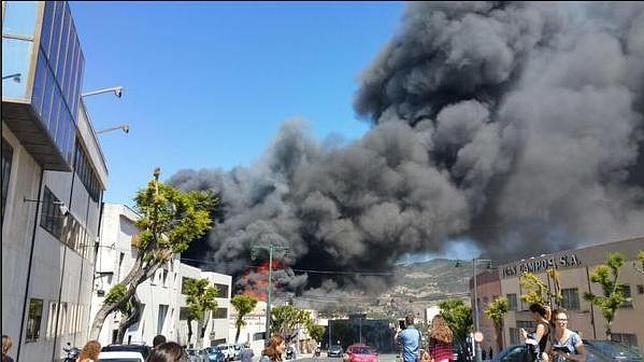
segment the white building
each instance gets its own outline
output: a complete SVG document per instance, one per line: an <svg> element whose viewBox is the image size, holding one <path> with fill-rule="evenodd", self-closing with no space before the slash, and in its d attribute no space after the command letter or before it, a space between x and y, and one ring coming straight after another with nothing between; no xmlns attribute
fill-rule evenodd
<svg viewBox="0 0 644 362"><path fill-rule="evenodd" d="M238 343L241 344L249 344L250 348L253 349L255 356L260 356L265 344L264 335L266 324L266 302L262 301L258 301L254 310L244 317L245 323L247 324L240 328L240 333ZM230 311L229 326L229 341L233 344L235 341L236 329L235 322L237 318L237 311L233 306Z"/></svg>
<svg viewBox="0 0 644 362"><path fill-rule="evenodd" d="M188 346L187 322L185 318L186 301L182 291L183 284L187 278L196 279L205 278L209 280L218 288L221 297L217 299L219 308L212 315L208 322L204 337L203 347L227 342L228 328L227 323L230 294L231 276L208 272L204 272L197 268L181 263L178 254L174 259L162 268L151 278L140 285L137 289L137 296L142 304L142 313L140 321L128 329L124 335L123 343L145 343L151 346L154 335L163 334L168 339ZM138 232L135 223L139 216L127 206L118 204L104 204L101 233L96 262L96 276L92 301L92 318L96 314L109 290L127 275L136 258L137 252L131 241ZM105 345L114 343L117 337L118 327L122 317L119 313L114 313L107 317L100 334L99 342ZM198 329L197 322L193 320L193 336L190 344L196 345Z"/></svg>
<svg viewBox="0 0 644 362"><path fill-rule="evenodd" d="M9 355L18 361L45 361L57 359L63 354L62 347L68 342L78 346L87 342L94 255L92 247L97 236L103 191L107 185L107 167L96 135L80 97L84 64L82 52L67 2L29 2L3 1L3 77L8 74L17 75L12 79L3 79L2 88L2 333L11 336L15 344Z"/></svg>

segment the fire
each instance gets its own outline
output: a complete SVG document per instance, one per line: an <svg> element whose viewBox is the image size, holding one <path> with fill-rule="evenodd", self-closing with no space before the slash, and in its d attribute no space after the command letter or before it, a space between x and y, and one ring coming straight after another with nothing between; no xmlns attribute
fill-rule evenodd
<svg viewBox="0 0 644 362"><path fill-rule="evenodd" d="M268 276L269 270L269 262L267 261L260 265L250 268L241 278L239 284L242 286L243 290L242 294L249 296L261 301L267 301ZM275 271L283 268L285 264L277 260L273 260L272 270ZM277 287L274 282L273 285L274 291Z"/></svg>

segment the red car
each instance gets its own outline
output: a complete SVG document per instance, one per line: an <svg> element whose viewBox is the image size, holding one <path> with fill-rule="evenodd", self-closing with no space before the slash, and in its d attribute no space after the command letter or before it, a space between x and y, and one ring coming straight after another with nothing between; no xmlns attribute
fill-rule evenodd
<svg viewBox="0 0 644 362"><path fill-rule="evenodd" d="M353 344L347 348L347 362L378 362L378 355L374 349L364 344Z"/></svg>

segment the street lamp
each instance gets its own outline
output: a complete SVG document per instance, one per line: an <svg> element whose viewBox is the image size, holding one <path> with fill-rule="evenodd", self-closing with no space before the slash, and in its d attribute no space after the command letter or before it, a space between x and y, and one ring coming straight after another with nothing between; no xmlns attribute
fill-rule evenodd
<svg viewBox="0 0 644 362"><path fill-rule="evenodd" d="M118 86L116 87L106 88L81 94L82 99L83 98L96 95L105 93L114 92L115 96L119 98L123 97L122 96L123 88L122 86Z"/></svg>
<svg viewBox="0 0 644 362"><path fill-rule="evenodd" d="M63 216L67 215L69 211L68 207L67 207L63 201L53 200L55 201L52 201L53 204L58 206L59 210ZM26 197L24 197L23 202L27 203L25 202L43 203L44 201L45 200L30 199Z"/></svg>
<svg viewBox="0 0 644 362"><path fill-rule="evenodd" d="M487 269L492 269L492 260L486 259L477 258L473 258L472 261L473 285L474 293L473 291L474 319L475 329L475 334L480 334L479 317L478 299L477 292L477 277L476 266L478 262L487 263ZM481 350L480 341L475 337L475 353L477 362L482 362L482 354ZM461 265L460 261L457 261L455 267L460 267Z"/></svg>
<svg viewBox="0 0 644 362"><path fill-rule="evenodd" d="M13 73L15 74L5 75L7 76L2 76L2 80L13 79L16 83L20 83L21 79L21 73Z"/></svg>
<svg viewBox="0 0 644 362"><path fill-rule="evenodd" d="M109 128L98 131L96 131L96 134L108 133L109 132L117 130L122 129L124 133L128 134L130 129L129 126L130 125L125 124L115 127Z"/></svg>

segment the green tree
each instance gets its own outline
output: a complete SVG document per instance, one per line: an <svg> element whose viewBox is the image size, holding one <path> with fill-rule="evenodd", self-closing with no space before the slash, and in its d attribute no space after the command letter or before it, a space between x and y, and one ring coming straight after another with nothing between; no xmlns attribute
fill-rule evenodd
<svg viewBox="0 0 644 362"><path fill-rule="evenodd" d="M441 310L440 314L445 320L456 338L460 341L465 341L466 337L471 331L473 326L472 313L471 308L467 306L463 300L459 299L450 299L438 304Z"/></svg>
<svg viewBox="0 0 644 362"><path fill-rule="evenodd" d="M238 295L232 298L231 303L237 311L237 316L235 321L236 331L235 339L235 343L238 343L241 328L246 324L244 317L254 310L257 304L257 300L251 296L243 295Z"/></svg>
<svg viewBox="0 0 644 362"><path fill-rule="evenodd" d="M509 310L510 305L508 299L504 297L500 297L495 299L492 303L490 303L484 313L492 320L495 327L497 339L497 345L499 351L503 349L503 332L504 316Z"/></svg>
<svg viewBox="0 0 644 362"><path fill-rule="evenodd" d="M602 295L598 296L590 292L584 293L584 299L597 306L600 310L606 321L606 338L611 339L611 325L618 308L628 302L630 298L627 298L625 293L626 285L618 283L619 272L625 261L624 255L617 253L609 253L606 264L598 266L591 275L591 282L600 284L602 288Z"/></svg>
<svg viewBox="0 0 644 362"><path fill-rule="evenodd" d="M322 326L318 325L314 323L308 323L307 326L307 331L309 335L313 339L317 342L322 342L323 339L325 334L325 328Z"/></svg>
<svg viewBox="0 0 644 362"><path fill-rule="evenodd" d="M554 269L548 269L545 276L552 281L553 288L550 288L540 277L533 273L529 272L522 273L519 279L520 285L527 292L520 297L522 301L529 304L538 303L544 306L549 306L552 302L558 307L562 299L559 277L559 273Z"/></svg>
<svg viewBox="0 0 644 362"><path fill-rule="evenodd" d="M190 342L193 334L192 327L192 321L196 320L198 323L198 328L199 332L197 340L197 346L201 346L201 342L204 336L205 330L207 326L205 322L209 320L209 314L218 307L216 299L218 294L218 289L212 285L208 279L203 278L198 280L192 279L186 280L183 292L186 296L186 302L188 310L187 320L188 326L188 341Z"/></svg>
<svg viewBox="0 0 644 362"><path fill-rule="evenodd" d="M309 312L298 308L292 305L281 306L273 307L271 311L272 317L271 330L272 334L279 334L284 336L288 341L295 337L298 330L302 327L306 327L308 323L312 323L312 318Z"/></svg>
<svg viewBox="0 0 644 362"><path fill-rule="evenodd" d="M120 293L113 294L113 298L106 298L94 319L90 332L90 338L97 340L105 320L112 312L127 310L127 303L133 303L132 310L140 310L140 304L135 296L136 288L146 280L153 276L158 269L172 260L175 254L185 251L192 241L204 235L213 226L212 215L217 209L219 201L215 195L209 192L182 192L159 181L160 170L156 168L153 178L144 189L139 190L135 198L135 210L141 217L135 224L138 229L139 233L132 243L137 252L136 258L130 271L119 283ZM126 328L140 319L140 313L134 313L134 318L127 318L129 325L122 325L118 328Z"/></svg>

